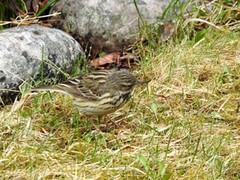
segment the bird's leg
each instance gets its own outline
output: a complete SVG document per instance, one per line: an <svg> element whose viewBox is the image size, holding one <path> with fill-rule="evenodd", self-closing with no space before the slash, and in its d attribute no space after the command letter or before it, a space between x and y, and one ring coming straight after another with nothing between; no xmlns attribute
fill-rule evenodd
<svg viewBox="0 0 240 180"><path fill-rule="evenodd" d="M99 116L97 117L98 121L98 124L101 124L101 119L102 121L103 116Z"/></svg>
<svg viewBox="0 0 240 180"><path fill-rule="evenodd" d="M105 120L106 117L100 116L97 117L97 118L99 126L100 127L96 126L96 125L93 120L93 117L89 117L88 119L90 123L95 130L104 132L108 131L107 128L108 130L107 125L107 123L104 123L104 125L106 125L101 127L101 121ZM107 119L109 119L115 127L119 126L115 123L117 122L114 122L111 118L107 117Z"/></svg>
<svg viewBox="0 0 240 180"><path fill-rule="evenodd" d="M103 125L105 126L101 126L101 121L101 120L105 118L102 116L98 116L97 118L99 126L98 128L95 123L94 123L92 118L93 117L89 118L89 120L91 124L95 129L96 130L102 132L107 132L108 131L107 128L106 123L102 124Z"/></svg>
<svg viewBox="0 0 240 180"><path fill-rule="evenodd" d="M90 124L96 129L94 130L100 131L99 126L98 128L94 122L93 123L93 118L91 116L89 119Z"/></svg>
<svg viewBox="0 0 240 180"><path fill-rule="evenodd" d="M116 123L113 121L107 116L108 117L102 116L98 116L98 121L100 125L100 127L102 132L109 132L111 128L109 129L108 124L109 123L105 121L108 119L110 119L112 123L116 126ZM103 122L105 123L101 123L101 121Z"/></svg>
<svg viewBox="0 0 240 180"><path fill-rule="evenodd" d="M102 124L101 125L101 121L105 122L104 121L105 118L103 116L99 116L97 117L98 119L98 123L101 129L101 131L105 132L106 130L106 123Z"/></svg>
<svg viewBox="0 0 240 180"><path fill-rule="evenodd" d="M114 120L111 120L113 119L108 116L105 117L110 121L107 122L111 121L111 122L114 126L115 128L119 126L118 125Z"/></svg>

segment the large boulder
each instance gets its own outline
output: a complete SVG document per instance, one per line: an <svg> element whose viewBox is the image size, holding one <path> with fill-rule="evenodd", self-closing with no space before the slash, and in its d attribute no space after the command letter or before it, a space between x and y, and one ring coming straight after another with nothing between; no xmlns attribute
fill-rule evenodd
<svg viewBox="0 0 240 180"><path fill-rule="evenodd" d="M135 42L138 37L139 24L141 26L139 15L133 0L63 0L59 0L51 9L51 13L60 11L62 15L53 18L55 21L54 26L63 30L73 35L81 44L84 47L92 46L92 52L97 53L101 51L109 52L121 50L125 47ZM161 16L165 7L170 3L170 1L164 0L136 0L136 3L142 18L147 23L151 23L157 21Z"/></svg>
<svg viewBox="0 0 240 180"><path fill-rule="evenodd" d="M70 72L75 61L77 59L84 55L78 42L74 40L71 36L61 30L34 25L33 26L23 27L16 27L0 31L0 96L4 102L7 97L11 99L15 97L18 86L27 80L31 79L35 81L40 81L41 77L48 79L49 78L55 77L61 74L61 71Z"/></svg>

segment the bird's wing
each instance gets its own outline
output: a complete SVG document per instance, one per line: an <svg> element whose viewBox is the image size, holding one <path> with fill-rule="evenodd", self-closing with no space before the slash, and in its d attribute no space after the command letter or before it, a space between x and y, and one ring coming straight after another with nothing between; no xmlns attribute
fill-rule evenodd
<svg viewBox="0 0 240 180"><path fill-rule="evenodd" d="M65 93L73 97L80 98L85 98L89 100L98 100L105 92L106 94L107 89L105 88L106 80L108 76L109 71L103 70L99 70L101 71L96 71L91 73L87 75L77 77L55 85L49 86L42 86L32 89L34 91L46 91L44 90L56 91L60 92Z"/></svg>
<svg viewBox="0 0 240 180"><path fill-rule="evenodd" d="M85 98L91 100L97 100L99 97L92 93L92 91L83 85L83 82L81 78L73 78L75 79L70 79L64 82L53 86L53 87L56 91L60 91L69 95L76 98Z"/></svg>
<svg viewBox="0 0 240 180"><path fill-rule="evenodd" d="M86 88L91 94L98 97L98 98L102 96L102 95L106 93L107 89L105 87L106 82L108 75L109 72L104 70L100 71L92 72L92 73L88 75L83 77L80 84L79 84L78 88L81 89L81 90Z"/></svg>
<svg viewBox="0 0 240 180"><path fill-rule="evenodd" d="M103 70L104 71L99 71L93 72L90 74L84 76L80 76L76 78L68 80L62 83L55 85L58 88L56 89L60 89L70 95L74 97L79 97L85 98L91 100L97 100L104 94L106 90L105 86L107 75L108 72Z"/></svg>

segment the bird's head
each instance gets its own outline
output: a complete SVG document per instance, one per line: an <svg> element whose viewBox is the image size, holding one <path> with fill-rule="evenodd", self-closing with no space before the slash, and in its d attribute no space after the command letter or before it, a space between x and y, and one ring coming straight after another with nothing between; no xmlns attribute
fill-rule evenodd
<svg viewBox="0 0 240 180"><path fill-rule="evenodd" d="M110 74L108 78L109 86L110 87L114 90L119 91L128 92L132 91L135 86L135 85L140 84L146 83L150 81L145 81L139 80L132 74L127 70L118 70L120 71L115 71L111 74Z"/></svg>

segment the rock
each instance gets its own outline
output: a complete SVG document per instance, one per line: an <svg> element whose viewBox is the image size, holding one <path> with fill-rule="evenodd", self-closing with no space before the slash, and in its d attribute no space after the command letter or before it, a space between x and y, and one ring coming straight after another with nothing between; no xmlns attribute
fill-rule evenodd
<svg viewBox="0 0 240 180"><path fill-rule="evenodd" d="M74 63L80 56L84 56L80 46L71 36L61 30L34 25L33 26L23 27L16 27L0 31L0 97L2 98L3 102L7 102L7 97L11 99L15 97L17 93L15 93L18 89L19 85L28 80L32 78L35 82L40 81L42 76L48 79L61 75L61 71L69 73L72 70Z"/></svg>
<svg viewBox="0 0 240 180"><path fill-rule="evenodd" d="M71 0L60 0L51 8L51 13L58 11L61 11L62 15L52 18L57 22L52 25L73 35L81 44L84 47L91 45L92 47L92 51L97 53L102 51L109 52L118 51L129 45L134 43L138 37L137 35L139 28L139 15L134 4L133 0ZM161 16L165 7L170 3L170 1L164 0L161 1L157 0L136 0L138 8L144 20L148 23L150 23L158 20ZM64 19L60 22L59 19Z"/></svg>

